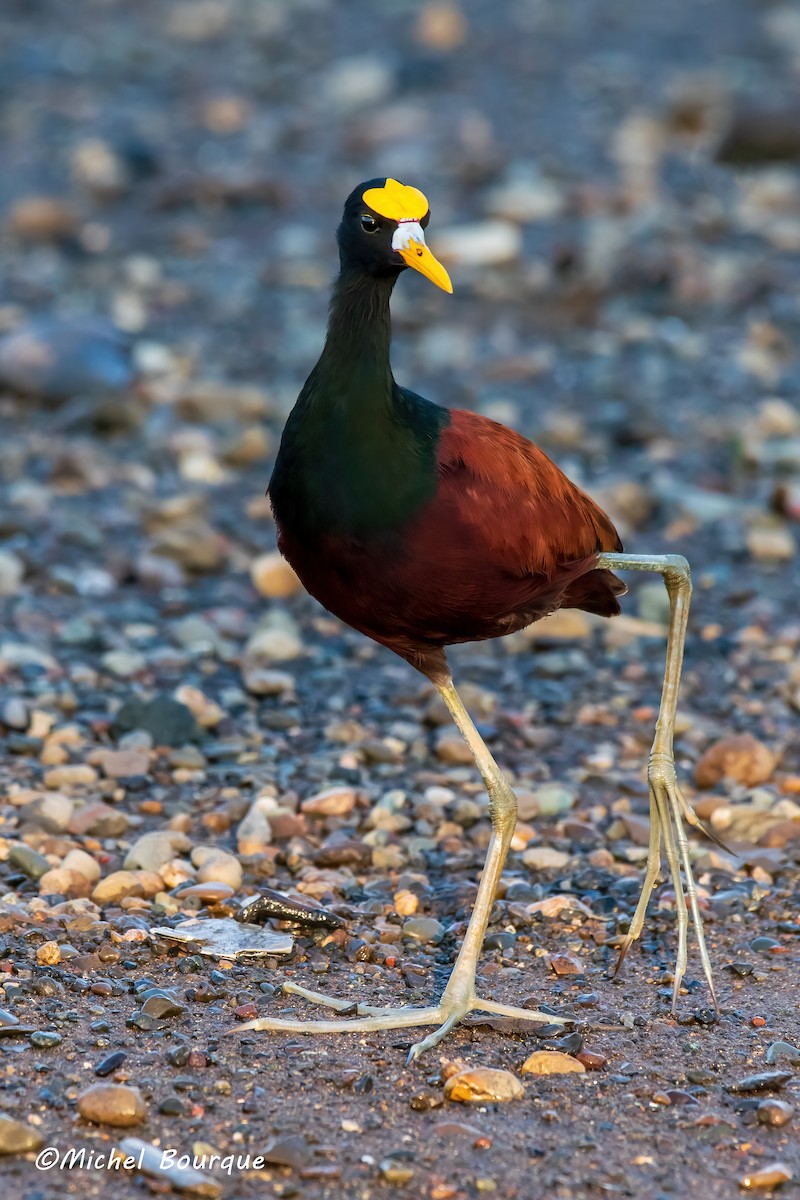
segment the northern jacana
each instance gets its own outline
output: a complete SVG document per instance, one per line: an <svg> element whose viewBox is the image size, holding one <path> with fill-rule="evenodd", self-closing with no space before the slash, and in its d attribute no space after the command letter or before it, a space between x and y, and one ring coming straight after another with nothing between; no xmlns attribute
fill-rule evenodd
<svg viewBox="0 0 800 1200"><path fill-rule="evenodd" d="M311 594L339 619L402 656L435 685L474 757L488 791L492 833L472 915L452 973L440 1001L429 1008L386 1008L339 1000L287 983L285 990L355 1017L338 1021L260 1018L240 1027L313 1033L436 1025L435 1030L412 1048L410 1058L433 1046L470 1010L553 1023L554 1016L480 998L476 995L476 969L491 908L514 830L517 798L474 725L453 684L445 652L447 645L502 636L563 607L614 617L625 589L612 570L640 570L662 574L671 608L662 697L649 764L650 843L642 893L619 958L639 935L660 866L662 839L675 891L678 931L673 1008L686 970L688 915L681 874L682 867L705 975L717 1005L683 822L700 826L677 784L673 755L673 734L691 589L689 566L682 556L625 555L611 520L532 443L504 426L472 412L443 409L395 382L390 363L390 296L400 274L410 266L450 293L450 277L425 244L430 206L419 190L382 177L359 185L347 199L337 234L341 269L333 288L326 344L288 419L269 488L281 550Z"/></svg>

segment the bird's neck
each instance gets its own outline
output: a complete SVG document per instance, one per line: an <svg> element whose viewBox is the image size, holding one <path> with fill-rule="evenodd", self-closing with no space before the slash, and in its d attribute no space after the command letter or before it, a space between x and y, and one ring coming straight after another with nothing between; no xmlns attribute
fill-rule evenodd
<svg viewBox="0 0 800 1200"><path fill-rule="evenodd" d="M396 275L383 278L369 277L360 272L343 268L334 285L330 309L326 344L318 366L325 376L342 384L340 395L369 397L371 404L383 397L390 402L394 383L390 363L391 328L389 302Z"/></svg>
<svg viewBox="0 0 800 1200"><path fill-rule="evenodd" d="M322 531L336 531L354 537L381 536L401 526L429 501L437 487L436 448L440 432L449 421L448 412L397 386L391 373L389 301L395 278L375 279L344 269L334 285L326 345L288 420L269 489L278 524L291 522L310 546Z"/></svg>

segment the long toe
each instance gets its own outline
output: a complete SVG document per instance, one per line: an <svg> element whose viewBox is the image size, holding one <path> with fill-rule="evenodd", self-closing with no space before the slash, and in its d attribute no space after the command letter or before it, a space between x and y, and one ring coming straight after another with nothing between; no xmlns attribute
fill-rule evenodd
<svg viewBox="0 0 800 1200"><path fill-rule="evenodd" d="M461 1019L464 1014L459 1011L450 1015L441 1026L419 1042L413 1045L408 1052L407 1065L419 1058L421 1054L437 1045L446 1035Z"/></svg>
<svg viewBox="0 0 800 1200"><path fill-rule="evenodd" d="M263 1017L235 1026L229 1033L239 1033L251 1030L313 1034L358 1033L389 1029L431 1025L437 1024L442 1016L440 1008L417 1009L410 1007L383 1010L379 1013L340 1020L305 1020L298 1018Z"/></svg>

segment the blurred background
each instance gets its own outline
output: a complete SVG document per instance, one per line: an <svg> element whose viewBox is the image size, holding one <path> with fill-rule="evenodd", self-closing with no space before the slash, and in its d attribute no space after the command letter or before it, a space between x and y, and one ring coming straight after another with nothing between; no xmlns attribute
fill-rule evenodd
<svg viewBox="0 0 800 1200"><path fill-rule="evenodd" d="M780 731L796 700L796 521L800 513L800 367L800 8L757 0L676 0L649 6L630 0L512 0L508 3L339 0L85 0L78 20L67 0L6 0L0 12L0 99L2 106L0 362L0 587L11 624L52 645L72 620L74 644L123 657L99 667L108 687L152 683L219 639L240 648L257 615L313 646L331 632L287 578L250 582L251 561L275 546L264 492L282 422L322 346L329 282L337 267L334 234L344 198L361 179L390 174L425 190L433 212L428 241L452 271L456 294L449 299L418 278L403 278L394 298L395 375L434 400L484 411L531 436L611 511L630 550L686 552L700 581L696 652L710 720ZM150 619L222 608L227 612L168 652ZM740 686L776 701L770 716L735 697L742 637L750 655L761 638L768 667ZM658 586L635 580L631 619L663 622L666 609Z"/></svg>
<svg viewBox="0 0 800 1200"><path fill-rule="evenodd" d="M800 1170L789 1104L748 1094L785 1083L798 1059L796 942L800 845L800 570L800 4L772 0L0 0L0 883L1 1033L31 1039L6 1045L3 1110L0 1151L74 1144L76 1091L95 1076L140 1082L152 1106L143 1136L184 1149L269 1150L278 1175L237 1178L236 1195L373 1196L384 1181L441 1200L486 1194L528 1196L534 1171L544 1196L600 1196L730 1195L746 1163L761 1164L740 1186L770 1189ZM330 993L430 1002L456 950L491 831L485 791L443 706L413 669L321 611L278 554L265 492L285 417L321 350L342 202L358 182L386 174L421 188L432 205L428 242L453 275L453 297L407 271L393 295L395 376L434 401L483 411L528 434L613 514L628 551L686 554L696 582L677 728L677 767L688 799L736 854L693 835L690 849L724 1013L714 1030L694 944L677 1026L666 1015L676 946L673 885L661 888L618 980L607 979L638 894L649 839L646 764L662 681L667 603L661 580L631 575L623 615L611 622L568 612L500 641L455 648L451 656L463 696L520 797L520 817L482 960L488 993L516 1003L567 1002L588 1034L600 1086L535 1082L525 1106L469 1113L479 1126L449 1124L432 1056L423 1073L404 1073L396 1039L332 1039L321 1045L219 1036L272 1001L284 967L217 966L155 942L150 929L195 913L202 900L269 885L341 908L349 929L317 940L300 932L288 972ZM444 1052L518 1069L520 1039L461 1028ZM20 1158L13 1169L31 1172L28 1200L65 1192ZM768 1063L782 1070L735 1081ZM85 1174L86 1196L105 1191Z"/></svg>

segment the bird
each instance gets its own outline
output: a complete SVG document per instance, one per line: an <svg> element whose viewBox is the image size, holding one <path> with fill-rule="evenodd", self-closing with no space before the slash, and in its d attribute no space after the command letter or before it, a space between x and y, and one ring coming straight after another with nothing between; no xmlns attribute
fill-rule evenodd
<svg viewBox="0 0 800 1200"><path fill-rule="evenodd" d="M447 984L439 1000L426 1007L387 1007L337 998L287 982L283 990L339 1012L341 1020L259 1017L236 1028L315 1033L433 1026L432 1032L410 1047L409 1062L434 1046L473 1009L518 1019L559 1023L553 1014L502 1003L478 994L477 970L487 924L515 827L517 804L512 788L491 754L456 690L446 655L447 646L503 636L565 607L613 618L620 612L619 598L627 589L614 571L631 570L661 574L669 598L670 612L663 688L649 763L650 833L644 884L616 966L643 929L647 905L660 872L662 843L675 891L678 937L672 1004L674 1012L686 967L690 910L705 975L716 1007L716 996L684 826L702 827L679 787L674 761L673 738L691 591L689 563L681 555L626 555L611 519L530 440L484 415L439 406L394 381L390 360L390 296L401 274L410 267L446 293L454 291L448 273L426 244L430 203L418 188L385 176L362 183L348 196L337 232L340 268L333 285L325 345L286 422L268 489L280 549L310 594L337 618L406 660L435 686L469 749L488 793L491 833L472 913Z"/></svg>

